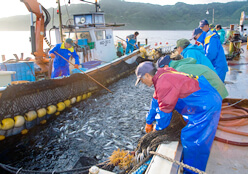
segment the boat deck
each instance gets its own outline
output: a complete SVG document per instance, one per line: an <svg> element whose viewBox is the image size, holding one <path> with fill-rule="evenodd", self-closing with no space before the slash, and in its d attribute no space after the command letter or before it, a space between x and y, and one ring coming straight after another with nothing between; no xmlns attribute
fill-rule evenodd
<svg viewBox="0 0 248 174"><path fill-rule="evenodd" d="M226 87L229 93L229 96L226 98L244 98L248 99L248 87L247 89L248 83L248 52L246 48L246 45L243 45L242 48L244 51L244 53L240 55L240 60L237 60L229 61L229 71L227 72L225 81L226 83ZM225 51L227 51L229 47L225 47Z"/></svg>
<svg viewBox="0 0 248 174"><path fill-rule="evenodd" d="M248 156L248 147L244 147L231 145L215 141L214 140L214 142L211 149L211 153L208 162L206 173L211 174L218 174L222 173L229 174L244 174L248 173L248 162L247 164ZM241 55L240 60L229 61L230 66L229 67L229 71L226 76L226 87L230 95L226 98L237 99L248 99L248 52L246 49L246 45L241 46L245 52ZM248 137L237 135L232 134L217 130L216 136L225 138L229 140L240 142L248 142ZM248 132L248 125L240 127L233 128L238 131Z"/></svg>

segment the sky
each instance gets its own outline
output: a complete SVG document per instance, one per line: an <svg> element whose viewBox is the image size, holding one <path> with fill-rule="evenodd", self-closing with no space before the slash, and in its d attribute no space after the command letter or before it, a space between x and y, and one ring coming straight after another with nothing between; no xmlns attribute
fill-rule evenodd
<svg viewBox="0 0 248 174"><path fill-rule="evenodd" d="M0 11L0 18L4 17L20 15L25 15L29 14L29 13L26 7L23 2L20 2L20 0L1 0ZM173 5L178 2L183 2L189 4L206 4L214 2L220 2L224 3L232 1L235 1L233 0L208 0L186 0L182 1L174 0L126 0L124 1L135 2L150 3L154 4L165 5ZM36 0L46 8L55 7L53 8L57 7L56 0ZM71 2L71 4L82 3L81 1L77 0L70 0ZM60 0L62 6L63 5L68 3L68 0ZM95 0L94 0L88 0L86 1L95 2ZM244 1L242 0L237 0L240 1Z"/></svg>

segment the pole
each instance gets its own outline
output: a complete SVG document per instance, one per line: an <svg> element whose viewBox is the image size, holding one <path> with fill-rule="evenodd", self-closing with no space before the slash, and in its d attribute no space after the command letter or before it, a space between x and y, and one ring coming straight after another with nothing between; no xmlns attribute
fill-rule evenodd
<svg viewBox="0 0 248 174"><path fill-rule="evenodd" d="M76 68L80 71L84 73L82 74L84 74L99 85L105 89L109 92L113 94L114 93L99 82L89 75L82 70L78 68ZM53 52L62 58L70 64L74 66L75 64L72 63L65 58L57 52L55 51Z"/></svg>
<svg viewBox="0 0 248 174"><path fill-rule="evenodd" d="M97 8L97 0L95 0L95 4L96 12L98 11Z"/></svg>
<svg viewBox="0 0 248 174"><path fill-rule="evenodd" d="M60 0L57 0L58 4L59 16L59 28L60 32L61 42L63 42L63 38L62 29L62 20L61 13Z"/></svg>
<svg viewBox="0 0 248 174"><path fill-rule="evenodd" d="M214 7L213 10L213 15L212 22L214 25Z"/></svg>

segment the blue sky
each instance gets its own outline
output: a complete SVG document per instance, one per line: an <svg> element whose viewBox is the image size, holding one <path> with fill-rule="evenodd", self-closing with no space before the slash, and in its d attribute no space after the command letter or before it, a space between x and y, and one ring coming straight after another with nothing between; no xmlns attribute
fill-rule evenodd
<svg viewBox="0 0 248 174"><path fill-rule="evenodd" d="M20 0L0 0L4 2L2 2L0 8L0 18L4 17L20 15L24 15L29 14L29 13L24 3L20 2ZM124 1L136 2L149 3L163 5L172 5L178 2L183 2L189 4L206 4L214 2L220 2L224 3L229 2L234 0L216 0L218 1L210 0L187 0L183 1L171 0L126 0ZM56 1L57 0L36 0L40 3L46 8L55 7L57 6ZM72 4L78 3L82 3L81 1L77 0L70 0ZM61 5L67 4L68 2L68 0L61 0ZM88 0L86 1L95 2L95 0L94 0ZM239 0L241 1L243 0Z"/></svg>

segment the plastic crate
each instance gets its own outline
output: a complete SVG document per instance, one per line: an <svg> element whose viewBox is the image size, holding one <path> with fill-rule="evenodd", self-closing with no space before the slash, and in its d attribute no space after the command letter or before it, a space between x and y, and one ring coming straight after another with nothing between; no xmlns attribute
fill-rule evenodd
<svg viewBox="0 0 248 174"><path fill-rule="evenodd" d="M14 81L23 81L21 80L28 81L35 81L35 77L34 62L19 62L17 63L1 63L1 70L8 71L15 71L16 73L11 76L11 80Z"/></svg>
<svg viewBox="0 0 248 174"><path fill-rule="evenodd" d="M78 44L79 46L86 45L88 44L87 39L78 39Z"/></svg>
<svg viewBox="0 0 248 174"><path fill-rule="evenodd" d="M79 68L79 69L76 69L76 68L71 70L72 74L75 74L75 73L81 73L81 71L80 70L84 71L84 72L88 70L87 68ZM81 69L79 70L79 69Z"/></svg>
<svg viewBox="0 0 248 174"><path fill-rule="evenodd" d="M95 45L95 43L94 42L90 42L89 44L88 42L88 45L90 49L94 49Z"/></svg>
<svg viewBox="0 0 248 174"><path fill-rule="evenodd" d="M89 61L81 64L83 68L85 68L90 69L95 67L99 65L101 65L101 61Z"/></svg>

